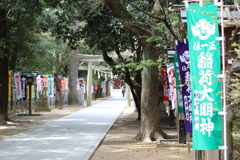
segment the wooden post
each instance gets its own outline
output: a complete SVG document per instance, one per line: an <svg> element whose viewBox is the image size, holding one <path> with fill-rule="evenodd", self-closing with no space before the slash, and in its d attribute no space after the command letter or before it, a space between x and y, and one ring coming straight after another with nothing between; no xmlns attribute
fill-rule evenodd
<svg viewBox="0 0 240 160"><path fill-rule="evenodd" d="M220 151L218 150L206 150L205 153L205 159L208 160L220 160L220 156L218 155L220 155Z"/></svg>
<svg viewBox="0 0 240 160"><path fill-rule="evenodd" d="M179 117L178 120L179 118L178 129L178 142L181 143L185 144L186 142L186 134L185 130L184 117L184 113L179 113Z"/></svg>
<svg viewBox="0 0 240 160"><path fill-rule="evenodd" d="M127 106L131 106L131 98L130 94L131 90L130 92L130 86L126 84L126 96Z"/></svg>
<svg viewBox="0 0 240 160"><path fill-rule="evenodd" d="M88 68L87 83L87 107L90 106L91 106L92 96L92 62L89 62L88 64Z"/></svg>

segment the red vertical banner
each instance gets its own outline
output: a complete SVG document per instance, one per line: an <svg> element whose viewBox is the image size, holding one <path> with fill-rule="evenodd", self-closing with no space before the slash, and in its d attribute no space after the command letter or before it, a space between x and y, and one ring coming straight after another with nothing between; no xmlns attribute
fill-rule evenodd
<svg viewBox="0 0 240 160"><path fill-rule="evenodd" d="M61 80L60 78L61 89L65 89L65 81L63 77Z"/></svg>
<svg viewBox="0 0 240 160"><path fill-rule="evenodd" d="M98 90L98 86L97 82L94 86L94 92L97 92Z"/></svg>
<svg viewBox="0 0 240 160"><path fill-rule="evenodd" d="M14 78L16 90L16 97L17 99L21 99L22 97L21 85L21 81L20 77L21 79L19 72L18 73L14 73Z"/></svg>
<svg viewBox="0 0 240 160"><path fill-rule="evenodd" d="M163 96L164 96L163 99L164 101L168 101L169 100L168 97L168 91L167 80L167 76L166 67L161 67L160 70L160 74L162 77L163 92L164 93Z"/></svg>
<svg viewBox="0 0 240 160"><path fill-rule="evenodd" d="M45 74L43 77L44 87L47 87L47 76Z"/></svg>

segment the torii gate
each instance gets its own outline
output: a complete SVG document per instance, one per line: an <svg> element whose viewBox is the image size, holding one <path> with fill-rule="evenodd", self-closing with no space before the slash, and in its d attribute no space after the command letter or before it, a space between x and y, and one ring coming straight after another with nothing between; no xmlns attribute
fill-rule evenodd
<svg viewBox="0 0 240 160"><path fill-rule="evenodd" d="M112 70L111 68L107 67L102 67L98 66L98 67L92 65L92 62L102 62L104 61L102 57L102 55L88 55L78 54L78 59L82 60L80 61L88 62L88 67L82 67L80 66L78 70L88 70L87 81L87 107L90 106L91 106L92 96L91 92L90 92L92 89L92 69L94 68L98 70L103 70L108 71ZM128 85L126 87L126 95L127 103L130 107L130 89Z"/></svg>

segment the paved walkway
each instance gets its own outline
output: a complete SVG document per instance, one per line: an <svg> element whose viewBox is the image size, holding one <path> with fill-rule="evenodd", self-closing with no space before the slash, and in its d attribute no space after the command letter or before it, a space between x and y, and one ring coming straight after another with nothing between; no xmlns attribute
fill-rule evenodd
<svg viewBox="0 0 240 160"><path fill-rule="evenodd" d="M113 124L124 109L126 102L122 95L120 90L114 90L112 93L112 98L91 106L79 111L56 120L45 124L21 133L0 141L0 160L88 160L104 137Z"/></svg>

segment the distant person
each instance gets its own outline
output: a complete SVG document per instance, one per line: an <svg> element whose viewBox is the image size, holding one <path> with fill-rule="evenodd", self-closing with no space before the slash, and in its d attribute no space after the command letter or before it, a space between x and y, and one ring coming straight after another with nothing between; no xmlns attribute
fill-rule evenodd
<svg viewBox="0 0 240 160"><path fill-rule="evenodd" d="M124 97L126 90L124 86L122 89L123 98Z"/></svg>

